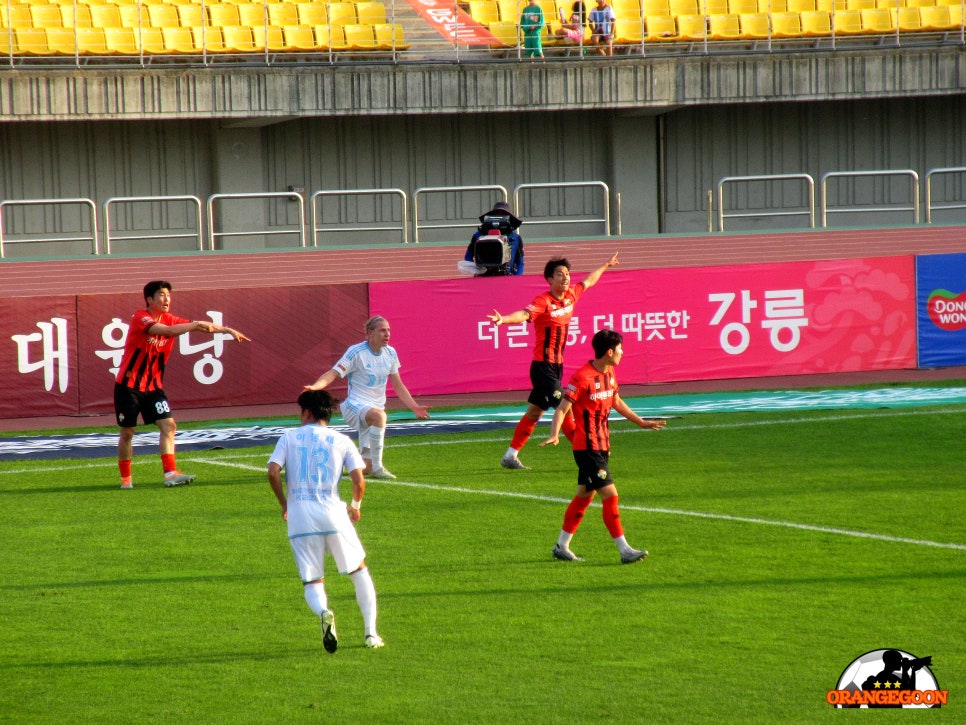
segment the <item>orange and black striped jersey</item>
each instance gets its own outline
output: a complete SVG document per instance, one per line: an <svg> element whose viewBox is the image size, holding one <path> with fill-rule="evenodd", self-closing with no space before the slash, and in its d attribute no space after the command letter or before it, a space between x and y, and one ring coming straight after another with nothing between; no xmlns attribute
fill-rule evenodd
<svg viewBox="0 0 966 725"><path fill-rule="evenodd" d="M146 392L162 389L162 381L166 362L172 352L176 337L149 336L149 328L158 323L170 326L190 322L190 320L163 312L157 320L146 310L139 310L132 316L125 342L124 354L116 378L117 383L137 391Z"/></svg>
<svg viewBox="0 0 966 725"><path fill-rule="evenodd" d="M609 430L608 419L618 388L617 382L612 369L602 373L589 361L575 372L563 392L564 397L571 402L576 428L572 442L574 451L587 450L601 452L609 452Z"/></svg>
<svg viewBox="0 0 966 725"><path fill-rule="evenodd" d="M530 316L529 321L534 327L536 338L533 354L534 361L558 364L563 364L564 349L566 345L569 325L577 302L585 290L583 283L578 283L568 289L562 298L558 299L548 291L539 295L525 308Z"/></svg>

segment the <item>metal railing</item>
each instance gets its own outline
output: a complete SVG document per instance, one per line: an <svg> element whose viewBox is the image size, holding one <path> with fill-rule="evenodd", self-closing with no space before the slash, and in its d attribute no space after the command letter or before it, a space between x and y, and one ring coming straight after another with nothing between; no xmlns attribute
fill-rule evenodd
<svg viewBox="0 0 966 725"><path fill-rule="evenodd" d="M312 194L310 201L311 219L310 234L312 241L312 246L319 247L319 236L323 231L336 232L399 231L402 237L402 244L408 244L409 221L408 212L408 199L406 194L403 190L396 188L384 188L382 189L369 189L318 191ZM371 226L333 227L323 228L319 226L322 216L318 203L325 197L351 196L349 195L393 195L399 197L401 212L399 225L381 225Z"/></svg>
<svg viewBox="0 0 966 725"><path fill-rule="evenodd" d="M209 197L206 204L207 210L208 234L209 250L216 250L216 240L231 237L246 237L292 235L297 235L300 247L306 247L306 240L304 226L304 199L300 194L292 192L266 192L258 193L213 194ZM299 212L299 221L295 228L234 231L216 231L215 208L217 203L226 200L249 200L251 199L284 199L298 204Z"/></svg>
<svg viewBox="0 0 966 725"><path fill-rule="evenodd" d="M814 179L808 174L784 174L778 175L744 176L724 177L719 180L716 186L717 190L718 214L718 231L724 231L724 219L729 218L755 218L785 216L796 216L807 215L809 219L809 228L815 228L815 208ZM767 211L726 213L724 205L724 189L726 185L740 183L774 182L790 181L801 181L806 184L808 210L790 210L780 209L776 211Z"/></svg>
<svg viewBox="0 0 966 725"><path fill-rule="evenodd" d="M556 182L520 184L513 189L513 207L521 218L527 216L523 212L524 207L521 202L521 192L534 189L597 188L603 190L603 201L604 217L572 217L568 216L554 219L534 219L528 216L526 219L528 226L553 224L557 225L595 223L603 223L605 236L611 236L610 190L606 183L599 181L580 181L576 182Z"/></svg>
<svg viewBox="0 0 966 725"><path fill-rule="evenodd" d="M104 232L104 250L105 254L112 254L112 241L143 241L165 239L194 239L196 248L200 251L204 251L205 247L202 220L202 204L200 199L194 196L161 196L157 197L116 197L106 200L103 205ZM122 204L159 203L173 203L186 202L192 204L194 210L195 232L173 232L162 229L154 230L146 234L127 234L113 233L111 207Z"/></svg>
<svg viewBox="0 0 966 725"><path fill-rule="evenodd" d="M64 199L5 200L0 202L0 259L5 257L4 244L58 243L90 242L92 246L92 252L95 256L99 253L98 242L97 207L92 200L84 198ZM21 238L10 238L5 233L5 224L3 216L3 209L18 206L52 206L77 205L89 207L89 214L88 218L90 233L84 233L82 229L76 232L80 236L73 236L74 232L68 232L64 235Z"/></svg>
<svg viewBox="0 0 966 725"><path fill-rule="evenodd" d="M827 217L829 213L855 213L912 211L915 225L919 223L920 206L919 195L919 178L917 173L909 168L900 170L854 171L827 172L820 177L822 216L822 226L827 227ZM892 176L904 176L911 180L910 206L848 206L830 209L827 200L827 188L829 179L870 177L881 178Z"/></svg>
<svg viewBox="0 0 966 725"><path fill-rule="evenodd" d="M966 167L950 167L946 168L938 168L928 171L926 175L925 192L926 223L932 223L932 213L933 209L941 210L946 209L966 209L966 204L961 201L953 202L943 202L939 204L934 204L932 197L932 180L935 175L960 174L966 174Z"/></svg>
<svg viewBox="0 0 966 725"><path fill-rule="evenodd" d="M419 229L439 229L476 228L480 224L476 221L469 223L459 222L433 223L420 223L420 215L419 200L421 195L442 193L447 194L455 193L460 194L472 192L495 191L501 193L503 201L509 202L509 195L505 186L493 185L454 186L448 187L423 187L415 190L412 197L413 219L413 242L419 243ZM481 214L487 209L480 209Z"/></svg>

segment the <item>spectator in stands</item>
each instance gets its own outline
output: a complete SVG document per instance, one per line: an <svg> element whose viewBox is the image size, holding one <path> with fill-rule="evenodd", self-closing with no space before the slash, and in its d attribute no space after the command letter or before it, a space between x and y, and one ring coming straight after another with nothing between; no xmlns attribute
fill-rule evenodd
<svg viewBox="0 0 966 725"><path fill-rule="evenodd" d="M560 8L560 13L561 27L555 30L556 36L576 45L582 44L584 35L584 31L587 14L583 0L578 0L573 3L571 15L568 18L563 7Z"/></svg>
<svg viewBox="0 0 966 725"><path fill-rule="evenodd" d="M367 320L364 327L366 339L349 347L334 367L319 377L313 384L305 386L305 390L322 390L338 378L348 377L348 396L340 407L345 423L357 429L360 450L366 464L365 475L377 479L396 479L394 475L383 466L383 455L387 415L385 411L387 382L391 379L396 394L419 419L429 419L428 408L418 404L405 386L399 373L400 365L397 353L389 344L390 326L386 318L376 315Z"/></svg>
<svg viewBox="0 0 966 725"><path fill-rule="evenodd" d="M530 0L521 15L520 26L524 36L524 55L529 58L543 58L542 43L542 33L545 26L543 11L537 0Z"/></svg>
<svg viewBox="0 0 966 725"><path fill-rule="evenodd" d="M474 234L464 256L463 264L459 265L460 270L480 276L495 276L522 275L524 271L524 251L523 240L517 230L523 222L513 214L506 201L498 201L491 210L479 217L481 225ZM476 261L477 243L481 237L489 236L493 233L500 237L508 248L509 261L501 264L492 263L485 266L479 266Z"/></svg>
<svg viewBox="0 0 966 725"><path fill-rule="evenodd" d="M123 356L117 373L114 391L114 402L117 424L120 428L118 448L118 464L123 490L132 488L133 439L139 413L146 424L156 424L160 432L159 446L164 475L164 485L169 487L189 484L196 476L180 472L176 467L175 444L176 424L167 398L162 386L162 378L176 338L185 333L194 332L226 335L237 341L249 341L248 337L234 329L217 325L207 320L193 321L170 314L172 284L159 280L145 285L142 293L147 307L134 313L126 336Z"/></svg>
<svg viewBox="0 0 966 725"><path fill-rule="evenodd" d="M613 56L614 31L616 18L613 8L607 4L607 0L597 0L597 6L591 10L589 18L592 32L591 43L598 47L599 55Z"/></svg>

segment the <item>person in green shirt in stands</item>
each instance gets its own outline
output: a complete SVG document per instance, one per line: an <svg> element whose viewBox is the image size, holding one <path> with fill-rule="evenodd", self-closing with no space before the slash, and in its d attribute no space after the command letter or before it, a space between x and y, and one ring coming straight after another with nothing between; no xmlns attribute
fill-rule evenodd
<svg viewBox="0 0 966 725"><path fill-rule="evenodd" d="M545 23L543 11L536 0L529 0L529 4L524 9L521 16L520 26L524 37L524 55L529 58L543 58L542 41L542 33Z"/></svg>

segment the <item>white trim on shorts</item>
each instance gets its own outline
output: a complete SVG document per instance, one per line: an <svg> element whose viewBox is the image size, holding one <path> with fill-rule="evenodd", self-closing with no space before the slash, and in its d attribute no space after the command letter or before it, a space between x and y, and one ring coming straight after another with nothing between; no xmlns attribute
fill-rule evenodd
<svg viewBox="0 0 966 725"><path fill-rule="evenodd" d="M351 403L347 400L340 405L340 409L345 423L355 429L358 433L358 446L361 452L364 456L371 451L370 430L371 426L366 421L366 416L370 410L376 408L376 406L363 404Z"/></svg>

